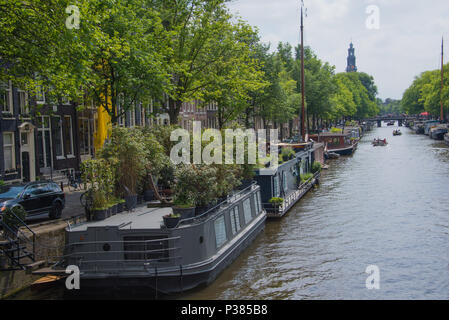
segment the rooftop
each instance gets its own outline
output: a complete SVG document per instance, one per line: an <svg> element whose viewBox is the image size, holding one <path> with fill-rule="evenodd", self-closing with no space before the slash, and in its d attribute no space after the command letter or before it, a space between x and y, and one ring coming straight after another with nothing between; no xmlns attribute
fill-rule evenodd
<svg viewBox="0 0 449 320"><path fill-rule="evenodd" d="M120 227L128 229L159 229L163 221L163 216L172 213L172 208L148 208L145 206L141 206L131 212L125 211L116 215L101 221L95 221L87 222L71 227L71 231L85 231L91 227Z"/></svg>

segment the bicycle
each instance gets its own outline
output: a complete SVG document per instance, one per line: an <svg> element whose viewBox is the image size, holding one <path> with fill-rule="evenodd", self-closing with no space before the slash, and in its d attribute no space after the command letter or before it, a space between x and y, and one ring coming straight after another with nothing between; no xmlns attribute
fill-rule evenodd
<svg viewBox="0 0 449 320"><path fill-rule="evenodd" d="M67 185L69 188L69 191L72 191L70 188L70 187L74 189L73 191L77 191L79 191L83 189L81 187L82 181L80 172L75 172L74 175L71 171L67 170L66 172L66 176L68 180L68 184Z"/></svg>

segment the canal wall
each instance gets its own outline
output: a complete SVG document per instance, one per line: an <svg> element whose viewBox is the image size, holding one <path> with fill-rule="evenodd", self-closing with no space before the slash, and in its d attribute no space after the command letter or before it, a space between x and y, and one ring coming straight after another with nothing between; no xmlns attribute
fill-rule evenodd
<svg viewBox="0 0 449 320"><path fill-rule="evenodd" d="M44 261L45 264L58 261L60 256L62 256L65 242L65 229L67 226L67 222L63 221L49 223L35 226L32 229L35 234L35 240L36 256L35 261ZM0 271L0 299L4 299L26 288L41 276L36 276L24 270L18 270L16 271ZM32 233L23 228L23 232L28 238L32 239ZM31 243L27 249L29 252L33 252Z"/></svg>

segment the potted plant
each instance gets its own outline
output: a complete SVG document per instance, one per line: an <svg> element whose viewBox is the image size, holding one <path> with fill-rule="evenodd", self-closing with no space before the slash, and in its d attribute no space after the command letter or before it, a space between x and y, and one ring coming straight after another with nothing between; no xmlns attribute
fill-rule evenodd
<svg viewBox="0 0 449 320"><path fill-rule="evenodd" d="M322 166L320 162L315 161L312 166L311 170L313 174L318 173L316 172L321 172L322 168Z"/></svg>
<svg viewBox="0 0 449 320"><path fill-rule="evenodd" d="M282 158L283 161L286 162L295 158L296 154L292 147L286 147L282 149L280 160Z"/></svg>
<svg viewBox="0 0 449 320"><path fill-rule="evenodd" d="M280 206L284 203L284 199L283 198L275 197L274 197L269 200L270 205L271 204L272 204L276 212L277 212Z"/></svg>
<svg viewBox="0 0 449 320"><path fill-rule="evenodd" d="M301 176L301 183L303 184L308 182L312 179L314 175L312 173L308 173Z"/></svg>
<svg viewBox="0 0 449 320"><path fill-rule="evenodd" d="M124 211L125 207L125 200L123 199L118 199L117 202L117 213L122 213Z"/></svg>
<svg viewBox="0 0 449 320"><path fill-rule="evenodd" d="M174 214L174 213L172 214L163 216L163 220L166 227L170 229L175 228L179 223L181 219L181 215L179 214Z"/></svg>

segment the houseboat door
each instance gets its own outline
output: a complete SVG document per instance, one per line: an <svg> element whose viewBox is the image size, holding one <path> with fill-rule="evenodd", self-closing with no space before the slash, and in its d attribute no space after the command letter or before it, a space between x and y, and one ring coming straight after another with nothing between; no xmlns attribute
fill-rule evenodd
<svg viewBox="0 0 449 320"><path fill-rule="evenodd" d="M24 123L19 126L20 142L21 168L21 174L23 182L36 181L35 158L35 145L34 134L35 126L30 123Z"/></svg>

